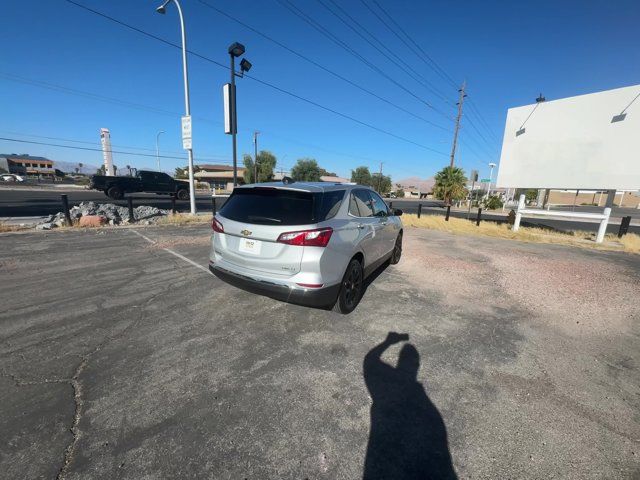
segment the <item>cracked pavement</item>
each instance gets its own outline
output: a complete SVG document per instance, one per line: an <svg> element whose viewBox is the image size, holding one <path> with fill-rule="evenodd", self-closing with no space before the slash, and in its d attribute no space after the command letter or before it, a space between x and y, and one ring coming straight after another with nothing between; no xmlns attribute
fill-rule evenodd
<svg viewBox="0 0 640 480"><path fill-rule="evenodd" d="M403 261L378 273L355 312L348 316L286 304L238 290L166 251L170 249L200 265L207 266L209 229L205 226L163 227L138 229L156 244L151 244L128 229L83 230L0 235L0 306L0 470L5 478L96 479L155 478L362 479L365 457L381 449L368 449L370 423L382 420L386 430L401 424L393 407L375 409L363 378L363 359L391 331L406 333L421 358L417 379L426 393L435 421L411 433L415 444L430 445L429 428L438 428L439 447L447 448L458 478L638 478L640 471L640 334L638 306L640 256L459 236L424 230L406 230ZM402 343L389 346L381 359L395 367ZM384 451L398 452L398 461L409 462L407 445L387 444ZM430 456L424 448L413 455Z"/></svg>

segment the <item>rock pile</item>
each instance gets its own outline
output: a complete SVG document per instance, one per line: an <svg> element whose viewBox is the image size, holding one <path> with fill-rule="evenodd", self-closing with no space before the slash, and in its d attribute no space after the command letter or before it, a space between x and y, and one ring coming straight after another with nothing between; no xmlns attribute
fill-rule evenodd
<svg viewBox="0 0 640 480"><path fill-rule="evenodd" d="M77 206L70 208L70 216L73 222L85 216L99 216L104 217L109 225L129 224L129 217L128 208L109 203L105 204L99 204L91 201L89 202L82 202ZM133 209L135 223L140 222L144 224L150 224L167 215L169 211L150 206L139 206ZM65 225L65 217L63 212L59 212L54 215L50 215L40 223L35 227L42 230L47 230Z"/></svg>

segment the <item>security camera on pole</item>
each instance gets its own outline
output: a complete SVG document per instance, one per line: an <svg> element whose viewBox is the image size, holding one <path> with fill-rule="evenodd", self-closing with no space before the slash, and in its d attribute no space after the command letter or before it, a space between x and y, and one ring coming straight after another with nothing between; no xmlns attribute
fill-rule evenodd
<svg viewBox="0 0 640 480"><path fill-rule="evenodd" d="M187 54L185 26L181 7L178 0L165 0L160 7L155 10L161 14L166 14L166 6L171 2L175 3L179 16L181 28L182 44L183 75L184 85L185 111L185 116L182 117L182 135L183 147L188 153L188 165L190 193L190 211L192 215L196 215L194 176L193 154L192 147L192 131L191 126L190 103L187 63Z"/></svg>
<svg viewBox="0 0 640 480"><path fill-rule="evenodd" d="M237 148L236 144L237 124L236 94L235 77L243 77L245 72L247 72L251 69L252 65L249 61L243 58L240 63L241 70L238 74L235 70L235 58L244 54L246 48L242 44L235 42L229 46L228 51L230 58L230 66L231 82L223 87L225 125L225 134L232 134L233 164L233 185L237 187Z"/></svg>

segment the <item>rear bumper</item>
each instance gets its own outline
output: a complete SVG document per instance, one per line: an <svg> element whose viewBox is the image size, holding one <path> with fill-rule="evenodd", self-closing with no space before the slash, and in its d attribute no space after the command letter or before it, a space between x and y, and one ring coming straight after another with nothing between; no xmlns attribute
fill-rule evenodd
<svg viewBox="0 0 640 480"><path fill-rule="evenodd" d="M315 289L291 288L284 285L258 280L223 269L209 263L209 270L217 277L227 283L243 290L262 295L278 300L290 303L319 308L331 308L336 302L340 287L340 284L322 288Z"/></svg>

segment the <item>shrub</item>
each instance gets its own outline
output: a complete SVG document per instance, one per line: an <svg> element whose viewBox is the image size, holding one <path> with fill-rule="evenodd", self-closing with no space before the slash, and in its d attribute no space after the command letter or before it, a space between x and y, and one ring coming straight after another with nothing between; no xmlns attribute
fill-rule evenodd
<svg viewBox="0 0 640 480"><path fill-rule="evenodd" d="M484 208L491 210L502 208L503 204L502 200L499 196L495 195L491 195L483 201Z"/></svg>

